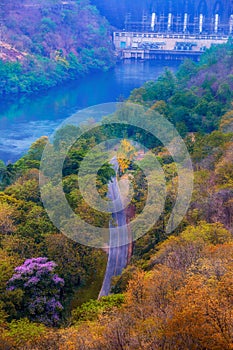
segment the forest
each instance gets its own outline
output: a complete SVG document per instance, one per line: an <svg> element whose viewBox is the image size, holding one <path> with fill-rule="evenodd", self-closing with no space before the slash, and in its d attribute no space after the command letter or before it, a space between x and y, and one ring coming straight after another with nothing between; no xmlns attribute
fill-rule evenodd
<svg viewBox="0 0 233 350"><path fill-rule="evenodd" d="M195 180L191 203L183 221L171 235L165 235L164 228L175 203L177 188L177 167L167 149L150 135L140 134L140 130L118 127L108 130L88 132L75 143L70 150L63 166L63 188L69 202L74 211L83 215L84 219L97 226L107 227L109 216L96 213L88 207L80 193L78 185L78 175L79 167L89 148L110 137L122 135L126 138L147 140L147 147L152 151L163 168L166 178L167 196L164 210L153 228L141 238L134 242L131 260L121 276L113 277L111 295L97 300L106 267L107 256L104 250L84 246L62 235L49 219L41 201L38 178L42 151L49 141L45 136L33 143L27 153L13 164L0 163L1 190L0 195L0 349L93 349L169 349L228 350L233 349L233 190L233 44L230 39L227 44L210 48L202 57L198 64L186 59L176 74L166 70L157 81L148 82L132 92L128 102L143 106L172 122L184 139L193 163ZM144 204L147 188L139 169L128 163L121 171L120 177L129 172L134 178L136 192L130 204L134 216L138 214ZM99 170L97 187L102 196L106 195L108 182L114 174L110 164L106 164ZM63 145L58 131L52 146L59 150ZM75 127L67 125L63 131L71 135L75 133ZM94 155L93 162L102 156L101 152Z"/></svg>

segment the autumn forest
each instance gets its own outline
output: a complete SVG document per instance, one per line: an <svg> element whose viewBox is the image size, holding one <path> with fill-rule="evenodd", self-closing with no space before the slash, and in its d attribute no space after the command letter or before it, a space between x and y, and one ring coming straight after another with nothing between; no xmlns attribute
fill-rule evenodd
<svg viewBox="0 0 233 350"><path fill-rule="evenodd" d="M166 196L164 207L155 224L130 245L128 263L121 274L113 277L109 295L98 298L104 277L109 251L81 244L61 233L51 220L42 202L39 180L42 153L47 146L52 150L53 158L49 160L51 169L55 168L66 143L80 131L79 126L67 125L56 133L52 143L46 135L34 142L24 155L14 163L0 162L0 350L7 350L119 350L233 350L233 42L231 37L226 44L210 47L201 57L199 62L185 59L175 74L167 68L159 78L133 90L128 98L122 101L122 108L111 116L103 116L105 121L110 119L116 126L108 128L100 122L99 127L88 131L88 125L83 126L85 131L68 150L62 169L62 185L65 196L73 211L94 227L109 227L110 213L101 213L89 207L80 191L79 172L82 162L90 149L114 137L122 139L117 174L118 179L132 178L134 193L125 215L128 222L140 214L147 200L148 186L140 166L150 168L151 164L150 156L146 150L135 166L136 142L143 142L153 155L165 174ZM4 46L0 62L0 98L16 98L21 95L34 93L99 70L108 70L116 61L110 38L111 26L87 0L74 1L74 9L55 6L56 1L39 1L38 7L29 8L32 2L14 0L1 5L0 11L5 11L4 34L10 46ZM146 109L148 118L164 118L172 124L184 141L191 159L194 175L194 185L189 206L180 224L169 234L165 230L176 201L179 179L177 165L166 147L151 134L119 123L121 116L128 105ZM113 164L106 162L98 172L96 187L101 197L106 199L109 181L116 175ZM33 19L17 23L23 16L25 3ZM104 156L98 149L91 159L93 166ZM56 206L62 220L64 213L63 204L57 201ZM156 215L157 208L149 203L151 216ZM159 175L152 173L151 182ZM141 220L138 231L144 227ZM92 25L86 25L91 17ZM127 152L128 162L123 158Z"/></svg>

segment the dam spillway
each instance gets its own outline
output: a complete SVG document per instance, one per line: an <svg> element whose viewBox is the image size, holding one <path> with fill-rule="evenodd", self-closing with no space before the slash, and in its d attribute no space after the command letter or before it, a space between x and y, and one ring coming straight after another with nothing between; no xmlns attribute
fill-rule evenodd
<svg viewBox="0 0 233 350"><path fill-rule="evenodd" d="M201 33L209 35L215 33L228 35L232 33L233 23L233 0L133 0L107 0L91 0L91 1L116 29L130 31L146 31L165 32L169 31L175 33L186 33L199 34Z"/></svg>
<svg viewBox="0 0 233 350"><path fill-rule="evenodd" d="M227 42L228 38L233 35L233 0L144 0L120 0L111 0L107 1L101 0L91 0L116 29L113 34L113 41L118 57L125 59L129 58L138 59L183 59L187 57L198 60L201 54L212 45L221 44Z"/></svg>

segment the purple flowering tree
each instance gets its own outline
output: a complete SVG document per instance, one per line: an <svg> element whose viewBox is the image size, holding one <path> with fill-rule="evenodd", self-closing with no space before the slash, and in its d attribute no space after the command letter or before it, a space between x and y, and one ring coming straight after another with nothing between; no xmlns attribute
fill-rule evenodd
<svg viewBox="0 0 233 350"><path fill-rule="evenodd" d="M49 326L55 326L59 324L60 319L63 308L59 300L60 300L62 287L64 286L64 280L54 273L54 270L56 266L55 262L49 260L45 257L40 257L38 258L27 259L22 265L15 268L15 273L8 282L8 290L22 289L24 293L23 309L24 311L22 316L27 316L30 320L44 323Z"/></svg>

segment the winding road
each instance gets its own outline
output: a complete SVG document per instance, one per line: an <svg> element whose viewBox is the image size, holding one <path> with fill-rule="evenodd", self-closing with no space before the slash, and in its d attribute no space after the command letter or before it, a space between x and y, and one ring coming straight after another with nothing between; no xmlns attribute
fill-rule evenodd
<svg viewBox="0 0 233 350"><path fill-rule="evenodd" d="M108 260L103 283L98 298L101 298L102 296L106 296L110 293L111 285L111 280L113 276L117 276L121 274L123 269L127 266L128 254L129 249L128 238L129 234L126 221L126 217L124 209L117 211L116 212L116 208L123 208L123 206L120 191L117 180L116 175L108 185L108 198L114 201L115 213L112 213L112 219L109 224L110 237L109 244L109 251ZM117 175L118 167L118 162L115 156L110 162L113 166Z"/></svg>

